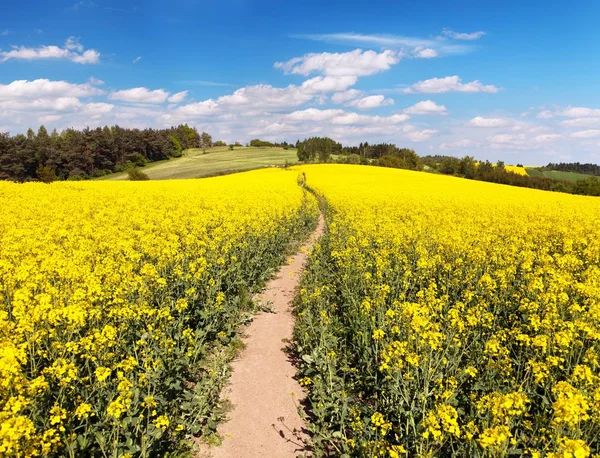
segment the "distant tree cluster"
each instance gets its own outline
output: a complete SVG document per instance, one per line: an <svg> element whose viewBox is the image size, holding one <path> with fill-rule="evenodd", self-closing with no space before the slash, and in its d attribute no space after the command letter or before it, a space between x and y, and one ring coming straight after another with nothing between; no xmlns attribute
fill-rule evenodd
<svg viewBox="0 0 600 458"><path fill-rule="evenodd" d="M477 180L523 187L585 195L600 196L600 180L592 177L574 182L554 179L546 177L522 175L507 171L502 161L498 161L495 165L488 161L480 162L469 156L458 158L450 156L437 156L423 156L423 163L435 172Z"/></svg>
<svg viewBox="0 0 600 458"><path fill-rule="evenodd" d="M282 143L271 142L258 139L252 139L249 143L248 145L252 147L278 147L287 149L288 148L294 146L292 145L286 141L280 142ZM236 145L237 147L237 143L236 141Z"/></svg>
<svg viewBox="0 0 600 458"><path fill-rule="evenodd" d="M600 176L600 166L596 164L588 163L583 163L575 162L573 163L551 163L540 169L545 170L550 170L568 172L573 172L596 176Z"/></svg>
<svg viewBox="0 0 600 458"><path fill-rule="evenodd" d="M126 170L132 167L141 167L150 162L181 156L186 149L202 147L202 137L210 139L210 135L204 133L199 134L196 129L185 125L164 129L129 129L116 126L92 129L88 128L81 130L69 129L59 132L55 130L49 134L44 126L39 127L37 134L30 128L27 133L13 136L6 134L0 134L0 178L16 181L28 181L35 180L48 182L56 180L77 180L100 176L113 172Z"/></svg>
<svg viewBox="0 0 600 458"><path fill-rule="evenodd" d="M298 159L303 162L328 162L332 154L341 154L342 150L342 145L327 137L312 137L296 143L297 153Z"/></svg>

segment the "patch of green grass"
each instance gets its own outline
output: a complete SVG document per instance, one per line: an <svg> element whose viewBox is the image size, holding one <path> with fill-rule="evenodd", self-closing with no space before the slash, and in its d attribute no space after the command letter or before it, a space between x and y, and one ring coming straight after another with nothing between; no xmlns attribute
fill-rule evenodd
<svg viewBox="0 0 600 458"><path fill-rule="evenodd" d="M573 172L553 171L547 171L534 167L525 167L526 170L529 176L545 177L558 180L569 181L574 182L582 179L589 178L591 175Z"/></svg>
<svg viewBox="0 0 600 458"><path fill-rule="evenodd" d="M190 149L185 151L182 157L150 164L140 169L152 179L158 180L165 179L173 179L196 178L232 172L243 171L275 165L292 164L298 162L296 149L290 149L263 147L237 147L230 151L228 147L210 148L205 154L201 149ZM127 173L116 173L101 177L100 180L127 180Z"/></svg>

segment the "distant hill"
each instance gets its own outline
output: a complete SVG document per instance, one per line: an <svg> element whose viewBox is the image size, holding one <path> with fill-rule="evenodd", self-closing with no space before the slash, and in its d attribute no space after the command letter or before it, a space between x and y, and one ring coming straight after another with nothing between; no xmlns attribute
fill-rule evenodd
<svg viewBox="0 0 600 458"><path fill-rule="evenodd" d="M235 147L233 151L226 147L209 148L205 154L201 149L192 149L186 150L181 158L173 158L167 161L162 161L150 164L140 169L152 179L174 179L197 178L231 172L241 171L288 163L296 163L298 159L296 149L292 148L288 149L276 147ZM98 178L102 180L122 180L127 179L127 173L115 173Z"/></svg>

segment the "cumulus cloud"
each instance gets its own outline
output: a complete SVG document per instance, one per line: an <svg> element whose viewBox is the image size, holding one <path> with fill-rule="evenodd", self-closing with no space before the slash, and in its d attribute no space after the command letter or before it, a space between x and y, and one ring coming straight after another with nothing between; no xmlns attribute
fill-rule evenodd
<svg viewBox="0 0 600 458"><path fill-rule="evenodd" d="M541 134L543 135L538 135L533 138L534 141L538 143L547 143L554 142L562 138L562 135L558 134Z"/></svg>
<svg viewBox="0 0 600 458"><path fill-rule="evenodd" d="M567 127L577 128L596 127L600 127L600 117L591 117L587 118L577 118L565 120L561 122L561 125Z"/></svg>
<svg viewBox="0 0 600 458"><path fill-rule="evenodd" d="M303 82L301 87L311 92L332 92L343 91L357 83L358 78L355 76L335 76L337 77L329 76L318 76Z"/></svg>
<svg viewBox="0 0 600 458"><path fill-rule="evenodd" d="M370 75L387 70L393 65L397 64L401 58L401 54L395 51L386 50L379 53L371 50L364 51L360 49L357 49L352 51L344 53L313 53L291 59L285 62L275 62L274 67L283 71L288 74L294 74L309 75L312 73L321 73L328 76L365 76Z"/></svg>
<svg viewBox="0 0 600 458"><path fill-rule="evenodd" d="M596 117L600 117L600 109L589 108L585 107L569 107L560 112L564 117L575 118Z"/></svg>
<svg viewBox="0 0 600 458"><path fill-rule="evenodd" d="M364 110L393 104L394 102L392 99L386 98L382 95L372 95L347 102L346 105L358 108Z"/></svg>
<svg viewBox="0 0 600 458"><path fill-rule="evenodd" d="M479 31L468 33L460 32L456 32L446 28L442 31L442 35L449 38L457 40L464 40L469 41L476 40L480 38L485 35L485 32Z"/></svg>
<svg viewBox="0 0 600 458"><path fill-rule="evenodd" d="M83 46L76 37L69 37L62 48L54 45L46 46L46 45L35 48L31 48L23 46L14 47L8 51L0 51L0 62L5 62L9 60L40 60L44 59L67 60L81 64L95 64L99 62L100 57L100 53L93 49L85 50Z"/></svg>
<svg viewBox="0 0 600 458"><path fill-rule="evenodd" d="M162 89L150 90L144 87L137 87L134 88L116 91L109 94L109 99L114 100L135 103L159 104L166 102L170 94L166 91Z"/></svg>
<svg viewBox="0 0 600 458"><path fill-rule="evenodd" d="M555 113L549 110L541 110L536 116L536 118L541 119L550 119L555 117Z"/></svg>
<svg viewBox="0 0 600 458"><path fill-rule="evenodd" d="M110 113L115 107L115 105L107 103L100 102L98 103L89 103L85 105L85 111L91 114L96 115Z"/></svg>
<svg viewBox="0 0 600 458"><path fill-rule="evenodd" d="M468 123L470 126L479 127L489 128L504 127L512 125L514 122L509 119L501 118L488 118L477 116L469 121Z"/></svg>
<svg viewBox="0 0 600 458"><path fill-rule="evenodd" d="M599 137L600 135L600 130L596 129L589 129L591 130L578 131L571 134L572 139L573 138L579 138L583 139Z"/></svg>
<svg viewBox="0 0 600 458"><path fill-rule="evenodd" d="M476 80L466 83L461 83L461 78L455 75L441 78L434 78L417 82L409 88L404 89L403 93L435 93L458 92L465 92L474 93L478 92L493 93L497 92L501 89L493 85L483 85L480 81Z"/></svg>
<svg viewBox="0 0 600 458"><path fill-rule="evenodd" d="M58 121L63 118L62 117L61 115L53 114L49 115L44 115L39 117L38 119L40 123L44 124L53 123Z"/></svg>
<svg viewBox="0 0 600 458"><path fill-rule="evenodd" d="M408 125L403 128L403 131L407 139L414 142L422 142L430 139L430 138L438 133L438 131L433 129L423 129L419 130L413 126Z"/></svg>
<svg viewBox="0 0 600 458"><path fill-rule="evenodd" d="M171 103L179 103L183 101L187 96L189 91L185 90L180 92L179 92L172 95L167 100Z"/></svg>
<svg viewBox="0 0 600 458"><path fill-rule="evenodd" d="M452 142L446 143L441 143L439 146L440 149L445 150L461 148L471 148L478 147L481 145L480 143L470 139L463 139Z"/></svg>
<svg viewBox="0 0 600 458"><path fill-rule="evenodd" d="M429 48L415 48L413 51L413 56L417 58L421 58L426 59L438 57L438 53L435 49Z"/></svg>
<svg viewBox="0 0 600 458"><path fill-rule="evenodd" d="M340 104L356 98L362 95L361 91L354 89L350 89L342 92L337 92L331 96L331 100L333 103Z"/></svg>
<svg viewBox="0 0 600 458"><path fill-rule="evenodd" d="M443 105L439 105L433 101L429 100L425 100L417 103L414 105L405 109L404 112L408 114L419 115L423 115L436 114L445 115L448 113L446 107Z"/></svg>
<svg viewBox="0 0 600 458"><path fill-rule="evenodd" d="M286 119L293 121L314 121L318 122L323 121L330 120L338 116L345 114L344 110L338 109L321 109L310 108L303 110L295 111L285 116Z"/></svg>
<svg viewBox="0 0 600 458"><path fill-rule="evenodd" d="M19 99L48 98L69 97L86 97L103 94L103 91L93 86L89 83L83 84L75 84L64 81L53 81L46 79L37 79L32 81L26 80L16 80L8 84L0 84L0 100Z"/></svg>

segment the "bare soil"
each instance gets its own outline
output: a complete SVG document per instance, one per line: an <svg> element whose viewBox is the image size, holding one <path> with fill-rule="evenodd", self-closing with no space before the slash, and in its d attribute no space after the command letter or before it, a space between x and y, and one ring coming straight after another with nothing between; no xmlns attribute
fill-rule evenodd
<svg viewBox="0 0 600 458"><path fill-rule="evenodd" d="M322 216L316 229L297 254L291 257L256 300L261 301L265 307L270 307L271 312L260 312L246 330L245 348L231 365L233 370L229 386L224 390L223 397L229 400L233 407L227 421L218 426L218 433L223 439L221 446L201 446L201 456L214 458L235 457L270 457L293 458L310 454L306 442L307 437L304 422L298 412L298 407L304 398L303 390L295 378L296 370L285 350L292 337L294 322L292 304L307 257L313 245L323 232L324 222Z"/></svg>

